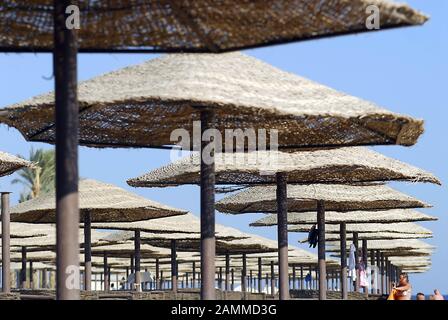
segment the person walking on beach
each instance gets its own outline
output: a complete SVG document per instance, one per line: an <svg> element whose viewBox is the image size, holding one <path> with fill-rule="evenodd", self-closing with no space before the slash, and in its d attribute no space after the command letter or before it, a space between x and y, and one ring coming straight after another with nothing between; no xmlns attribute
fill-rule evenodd
<svg viewBox="0 0 448 320"><path fill-rule="evenodd" d="M399 278L399 282L398 286L393 288L393 289L395 293L395 300L409 300L411 299L412 287L409 281L409 279L407 273L401 273Z"/></svg>

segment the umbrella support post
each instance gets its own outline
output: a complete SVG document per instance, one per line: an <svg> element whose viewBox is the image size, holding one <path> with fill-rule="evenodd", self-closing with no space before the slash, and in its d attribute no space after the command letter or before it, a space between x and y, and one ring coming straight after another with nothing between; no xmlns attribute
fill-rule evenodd
<svg viewBox="0 0 448 320"><path fill-rule="evenodd" d="M326 268L325 245L325 206L324 201L319 200L317 204L317 208L318 236L318 255L319 277L319 300L327 300L327 279Z"/></svg>
<svg viewBox="0 0 448 320"><path fill-rule="evenodd" d="M55 120L56 137L55 141L56 161L56 249L57 278L56 297L59 300L80 300L79 280L74 282L73 279L79 279L79 211L78 188L79 177L78 168L78 145L79 109L77 99L77 47L76 30L66 27L66 9L72 2L68 0L54 0L54 39L53 66L55 81Z"/></svg>
<svg viewBox="0 0 448 320"><path fill-rule="evenodd" d="M85 260L84 273L84 291L91 291L92 266L91 245L91 213L87 211L84 215L84 256Z"/></svg>
<svg viewBox="0 0 448 320"><path fill-rule="evenodd" d="M366 276L367 276L368 258L368 252L367 241L368 240L364 239L362 241L362 245L363 263L365 268ZM367 299L369 295L368 286L365 286L364 289L364 294Z"/></svg>
<svg viewBox="0 0 448 320"><path fill-rule="evenodd" d="M141 245L140 230L135 230L134 235L134 239L135 259L134 265L135 271L135 280L134 284L136 292L142 292L141 283L140 262L141 258L141 253L140 251Z"/></svg>
<svg viewBox="0 0 448 320"><path fill-rule="evenodd" d="M161 289L160 282L160 269L159 258L156 258L155 265L155 271L156 275L155 282L155 288L156 290L160 290Z"/></svg>
<svg viewBox="0 0 448 320"><path fill-rule="evenodd" d="M274 296L275 294L275 276L274 263L272 260L270 265L271 269L271 295Z"/></svg>
<svg viewBox="0 0 448 320"><path fill-rule="evenodd" d="M296 274L296 265L293 265L292 268L292 289L295 290L297 289L296 286L297 279Z"/></svg>
<svg viewBox="0 0 448 320"><path fill-rule="evenodd" d="M258 289L258 293L262 293L262 259L260 256L258 259L258 285L257 283Z"/></svg>
<svg viewBox="0 0 448 320"><path fill-rule="evenodd" d="M358 269L359 261L359 243L358 234L357 232L353 232L353 243L355 247L355 261L356 271L355 269L356 275L356 279L354 283L354 290L355 292L359 292L360 287L359 286L359 267Z"/></svg>
<svg viewBox="0 0 448 320"><path fill-rule="evenodd" d="M107 290L108 292L110 287L109 280L110 280L109 277L108 258L107 253L104 253L103 256L103 272L104 284L103 291L107 292Z"/></svg>
<svg viewBox="0 0 448 320"><path fill-rule="evenodd" d="M229 291L230 266L230 258L229 254L226 254L225 259L225 291Z"/></svg>
<svg viewBox="0 0 448 320"><path fill-rule="evenodd" d="M390 292L389 287L390 280L389 282L389 266L387 256L385 259L385 289L387 294L391 293Z"/></svg>
<svg viewBox="0 0 448 320"><path fill-rule="evenodd" d="M33 273L34 275L33 261L30 261L29 264L29 274L30 284L29 288L32 290L36 289L34 288L34 284Z"/></svg>
<svg viewBox="0 0 448 320"><path fill-rule="evenodd" d="M231 291L234 291L234 283L235 285L234 279L235 281L234 276L234 270L232 267L231 272Z"/></svg>
<svg viewBox="0 0 448 320"><path fill-rule="evenodd" d="M10 244L10 195L6 192L1 192L1 209L2 231L2 293L11 293L10 281Z"/></svg>
<svg viewBox="0 0 448 320"><path fill-rule="evenodd" d="M177 275L177 258L176 245L176 241L177 240L173 239L171 241L171 269L172 287L172 291L175 293L177 293L178 286Z"/></svg>
<svg viewBox="0 0 448 320"><path fill-rule="evenodd" d="M374 250L370 250L370 255L371 273L371 294L375 294L375 280L374 282L375 277L375 273L374 269L375 265L375 254Z"/></svg>
<svg viewBox="0 0 448 320"><path fill-rule="evenodd" d="M303 283L304 281L303 266L300 266L300 290L304 290L304 283Z"/></svg>
<svg viewBox="0 0 448 320"><path fill-rule="evenodd" d="M246 292L247 290L247 266L246 259L246 255L245 252L242 256L242 264L241 281L241 290L242 292Z"/></svg>
<svg viewBox="0 0 448 320"><path fill-rule="evenodd" d="M204 152L209 147L210 141L202 141L202 135L206 130L214 128L215 118L214 112L209 110L204 110L200 112L201 124L201 138L200 149L201 165L200 184L201 194L200 198L201 206L201 244L200 248L201 252L201 300L216 300L215 283L215 256L216 252L215 229L215 174L214 149L207 155L208 161L204 161Z"/></svg>
<svg viewBox="0 0 448 320"><path fill-rule="evenodd" d="M287 219L287 173L278 172L276 176L277 187L276 191L277 201L277 217L278 247L278 257L279 279L279 300L289 300L288 261L288 242Z"/></svg>
<svg viewBox="0 0 448 320"><path fill-rule="evenodd" d="M341 273L340 277L341 285L340 284L341 290L341 296L342 300L346 300L348 299L347 276L347 249L346 228L346 224L347 223L344 222L340 223L340 244L341 266Z"/></svg>
<svg viewBox="0 0 448 320"><path fill-rule="evenodd" d="M20 288L22 289L26 289L26 274L27 250L25 246L24 245L21 249L21 262L20 281Z"/></svg>
<svg viewBox="0 0 448 320"><path fill-rule="evenodd" d="M382 294L388 293L387 292L385 289L385 263L384 254L382 253L380 253L380 270L381 286L381 290Z"/></svg>
<svg viewBox="0 0 448 320"><path fill-rule="evenodd" d="M376 258L377 271L378 270L376 277L377 283L377 294L382 295L383 293L381 285L381 255L379 250L376 250L375 252Z"/></svg>
<svg viewBox="0 0 448 320"><path fill-rule="evenodd" d="M194 289L196 286L196 264L194 261L192 264L192 288Z"/></svg>

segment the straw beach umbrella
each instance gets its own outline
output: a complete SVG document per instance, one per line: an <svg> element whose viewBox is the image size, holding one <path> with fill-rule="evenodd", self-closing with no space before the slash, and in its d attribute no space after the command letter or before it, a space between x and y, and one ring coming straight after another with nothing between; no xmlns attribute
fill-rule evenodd
<svg viewBox="0 0 448 320"><path fill-rule="evenodd" d="M89 179L82 179L79 184L79 190L80 200L79 207L81 211L80 222L84 222L84 241L86 245L85 256L85 276L86 290L90 290L91 274L89 262L91 258L90 250L91 226L91 222L126 221L134 221L180 215L186 214L188 212L177 209L152 201L129 192L113 185ZM55 197L53 193L49 193L39 197L19 204L11 210L11 221L34 223L55 223L56 219L55 201ZM63 241L70 241L77 244L79 242L77 235L74 239L66 237ZM136 238L136 244L138 241L138 234Z"/></svg>
<svg viewBox="0 0 448 320"><path fill-rule="evenodd" d="M11 174L19 170L27 167L29 168L34 166L31 162L4 152L0 151L0 177L6 176Z"/></svg>
<svg viewBox="0 0 448 320"><path fill-rule="evenodd" d="M326 211L325 222L327 224L334 224L338 225L342 223L351 223L355 224L364 223L395 223L406 222L429 221L437 221L438 217L431 216L412 209L390 209L392 210L364 211L350 211L344 212ZM316 214L313 212L288 212L288 225L305 224L317 224ZM269 226L273 226L277 224L277 215L271 214L250 224L250 226L258 227Z"/></svg>
<svg viewBox="0 0 448 320"><path fill-rule="evenodd" d="M432 233L430 230L419 225L414 223L408 223L403 222L403 223L384 224L372 223L364 223L358 224L346 223L346 231L350 233L356 232L363 233L367 233L388 232L406 234L424 234L431 235ZM294 225L288 227L288 232L307 232L311 229L309 225ZM326 234L339 234L340 231L338 226L334 225L326 225L325 230Z"/></svg>
<svg viewBox="0 0 448 320"><path fill-rule="evenodd" d="M281 171L287 173L289 183L304 184L323 182L346 183L377 181L414 181L440 184L439 180L432 174L408 164L385 156L366 147L344 147L335 149L318 149L292 152L276 151L261 151L242 153L225 153L215 154L215 184L232 185L275 184L275 172ZM177 186L187 184L200 184L200 158L196 152L191 155L137 177L129 179L128 184L134 187L160 187Z"/></svg>
<svg viewBox="0 0 448 320"><path fill-rule="evenodd" d="M348 211L367 210L381 210L401 208L427 208L431 206L410 196L404 194L385 185L380 184L376 185L345 185L323 184L315 184L311 185L292 185L288 186L287 200L288 209L294 211L299 212L316 211L318 206L317 202L321 201L325 202L325 206L328 210L344 212ZM256 186L226 197L216 203L217 209L224 213L238 214L249 213L274 213L277 211L276 190L274 186Z"/></svg>
<svg viewBox="0 0 448 320"><path fill-rule="evenodd" d="M407 233L387 232L383 231L381 232L370 232L365 233L361 232L356 232L347 234L346 239L349 240L354 240L357 236L358 240L364 240L368 241L373 240L384 240L407 239L426 239L434 237L432 234L424 233ZM326 234L326 241L336 241L341 239L339 233ZM306 240L302 240L304 241L299 242L306 242ZM356 235L353 234L358 234Z"/></svg>
<svg viewBox="0 0 448 320"><path fill-rule="evenodd" d="M49 235L55 231L54 227L46 225L39 225L23 223L16 223L12 222L10 225L10 239L19 238L24 238L41 237Z"/></svg>
<svg viewBox="0 0 448 320"><path fill-rule="evenodd" d="M1 218L2 226L1 230L2 236L2 257L3 261L2 266L2 293L10 293L10 263L9 258L10 254L9 251L10 231L10 216L9 207L10 205L9 192L1 192ZM9 175L20 169L28 167L33 167L32 163L18 157L0 151L0 177ZM13 236L15 231L13 229Z"/></svg>
<svg viewBox="0 0 448 320"><path fill-rule="evenodd" d="M426 16L405 5L382 0L369 1L355 0L348 3L341 0L321 3L313 2L309 3L293 0L246 2L228 0L219 2L209 1L166 1L162 5L156 1L136 1L131 3L121 0L109 2L98 2L90 0L77 1L83 25L78 31L79 52L218 52L340 35L370 31L366 26L366 8L370 5L377 5L381 13L381 30L391 28L424 24L428 20ZM29 52L51 52L53 45L52 25L53 21L53 4L52 0L24 1L19 5L16 1L6 0L0 6L0 29L8 31L0 34L0 51ZM45 5L48 10L37 10Z"/></svg>
<svg viewBox="0 0 448 320"><path fill-rule="evenodd" d="M77 58L78 46L81 50L98 52L159 51L170 52L174 51L213 52L323 37L359 32L370 31L365 24L365 11L368 4L363 0L346 4L337 3L312 5L290 0L283 0L280 6L278 1L267 1L256 4L230 1L217 3L209 2L199 6L193 1L181 4L176 1L167 2L163 7L157 2L138 2L124 5L119 1L105 3L91 0L78 1L74 8L70 0L56 0L24 1L22 6L13 1L7 0L0 4L1 29L7 32L0 32L0 52L53 52L56 108L54 126L56 130L56 174L58 225L64 231L57 234L69 234L74 238L76 234L78 178L77 143L78 120L76 116L79 110L77 98ZM381 13L381 29L423 24L428 18L405 5L394 4L381 0L375 0L375 4ZM71 247L59 248L58 275L57 299L79 299L79 291L67 288L64 284L67 277L64 270L67 266L78 265L75 243ZM67 27L67 17L70 11L81 14L83 27L79 26ZM206 294L207 298L214 298L210 283ZM117 24L126 28L117 28Z"/></svg>

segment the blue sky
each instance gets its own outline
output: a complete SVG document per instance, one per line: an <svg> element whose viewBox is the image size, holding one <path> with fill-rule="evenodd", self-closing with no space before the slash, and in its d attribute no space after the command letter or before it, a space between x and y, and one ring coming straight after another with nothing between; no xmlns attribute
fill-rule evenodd
<svg viewBox="0 0 448 320"><path fill-rule="evenodd" d="M414 0L407 3L432 16L425 26L291 44L246 51L247 53L284 70L295 73L347 93L376 103L390 110L424 119L426 131L416 146L409 148L395 146L375 147L377 151L431 171L437 175L445 184L448 180L447 168L448 152L446 146L448 109L447 102L448 80L448 22L446 18L448 2L437 0ZM88 177L112 183L136 192L151 199L199 213L199 188L194 186L163 189L134 189L126 185L125 180L169 162L169 151L137 149L95 149L80 147L80 173L82 177ZM440 288L443 293L448 293L448 280L443 267L448 264L447 232L446 234L448 203L446 199L446 187L416 184L394 183L393 187L435 205L424 212L440 217L440 221L422 224L434 230L434 238L427 241L439 247L433 257L433 267L428 273L410 276L415 291L431 292L435 288ZM53 81L46 79L52 75L51 55L0 54L0 108L53 89ZM137 54L133 55L83 54L79 56L79 79L84 80L103 73L150 59L157 55ZM0 124L0 150L15 154L28 155L31 146L49 148L49 144L27 143L16 130ZM230 216L217 213L217 222L275 239L276 233L274 228L249 228L248 224L263 215L252 215ZM19 186L9 184L13 176L0 180L0 189L14 192L12 199L15 204L21 190ZM295 244L304 235L290 234L290 243Z"/></svg>

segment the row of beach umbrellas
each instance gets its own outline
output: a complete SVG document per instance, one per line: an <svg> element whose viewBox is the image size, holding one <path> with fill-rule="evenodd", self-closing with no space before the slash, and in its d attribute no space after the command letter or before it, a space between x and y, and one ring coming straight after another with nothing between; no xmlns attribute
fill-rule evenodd
<svg viewBox="0 0 448 320"><path fill-rule="evenodd" d="M139 197L117 187L92 180L81 180L80 185L81 211L84 217L90 215L89 220L93 220L93 228L128 230L130 231L111 235L108 240L113 242L136 239L135 234L145 231L142 241L164 247L172 247L173 240L181 250L195 250L199 247L197 234L199 229L199 222L194 220L194 216L150 201ZM344 221L361 222L365 224L348 225L348 232L359 232L374 233L380 231L388 231L396 238L401 239L406 234L413 238L420 234L430 236L431 232L425 228L408 223L396 223L392 225L383 224L386 222L435 220L435 218L408 209L372 212L358 211L338 213L334 212L330 213L329 223L334 223L331 217L339 215ZM38 198L25 202L13 208L13 221L44 223L54 223L54 195L49 194ZM376 194L385 193L392 195L386 201L400 201L401 205L426 207L426 204L389 189L382 185L374 185L375 188L382 188ZM227 246L223 248L220 240L236 238L241 241L246 237L236 230L221 227L217 229L218 248L218 254L224 252L228 255L232 250ZM165 180L162 176L157 182L149 177L157 176L158 172L168 172L171 178L170 185L174 185L177 176L165 168L160 168L137 179L128 180L131 185L134 180L142 181L149 178L152 183L159 183ZM103 255L107 253L130 255L134 252L134 247L116 246L112 248L97 248L101 251L93 249L94 253ZM407 165L400 165L412 173L411 178L440 183L433 175ZM375 201L355 192L346 192L345 199L334 198L335 205L353 202L353 197L367 201ZM48 250L54 246L55 241L54 236L41 238L35 238L31 241ZM174 216L164 219L163 225L159 219L133 222L120 222L98 223L98 221L130 221L151 216L157 218L163 217L170 214ZM275 214L254 223L254 225L270 225L275 224ZM307 216L300 213L291 213L289 222L299 223L297 219L306 219ZM179 164L185 165L187 159L194 162L194 158L190 157L168 166L171 170L177 168ZM320 185L325 188L322 192L328 196L330 188L341 188L330 185ZM236 174L237 169L227 166L227 174ZM368 224L369 216L376 216L376 224ZM256 250L252 239L246 243L251 246L249 252ZM308 223L315 223L316 216L308 215ZM360 190L369 196L374 193L364 187ZM90 283L90 272L85 272L85 283ZM284 154L276 152L280 160L284 156L291 157L290 153ZM153 248L144 248L143 252L154 254ZM181 177L185 173L180 170L173 170ZM308 199L307 193L303 190L299 194ZM405 170L396 164L397 173ZM315 195L319 186L312 185ZM176 251L171 251L171 258L176 257ZM298 169L290 172L296 175L300 173ZM310 210L299 203L298 205L304 210ZM307 231L308 227L302 227L302 231ZM389 159L389 163L393 164L395 160ZM273 250L272 246L263 250ZM90 268L89 264L85 263L86 269ZM172 276L175 280L175 267ZM295 185L302 188L310 186ZM250 199L244 202L250 205ZM369 238L361 234L362 239ZM34 245L28 241L28 247ZM86 255L85 262L90 260ZM220 161L216 161L219 169ZM344 194L339 190L341 198ZM331 227L328 231L335 232ZM188 168L188 172L195 171ZM340 219L335 222L340 224ZM97 234L94 238L99 239ZM364 169L359 165L360 170Z"/></svg>

